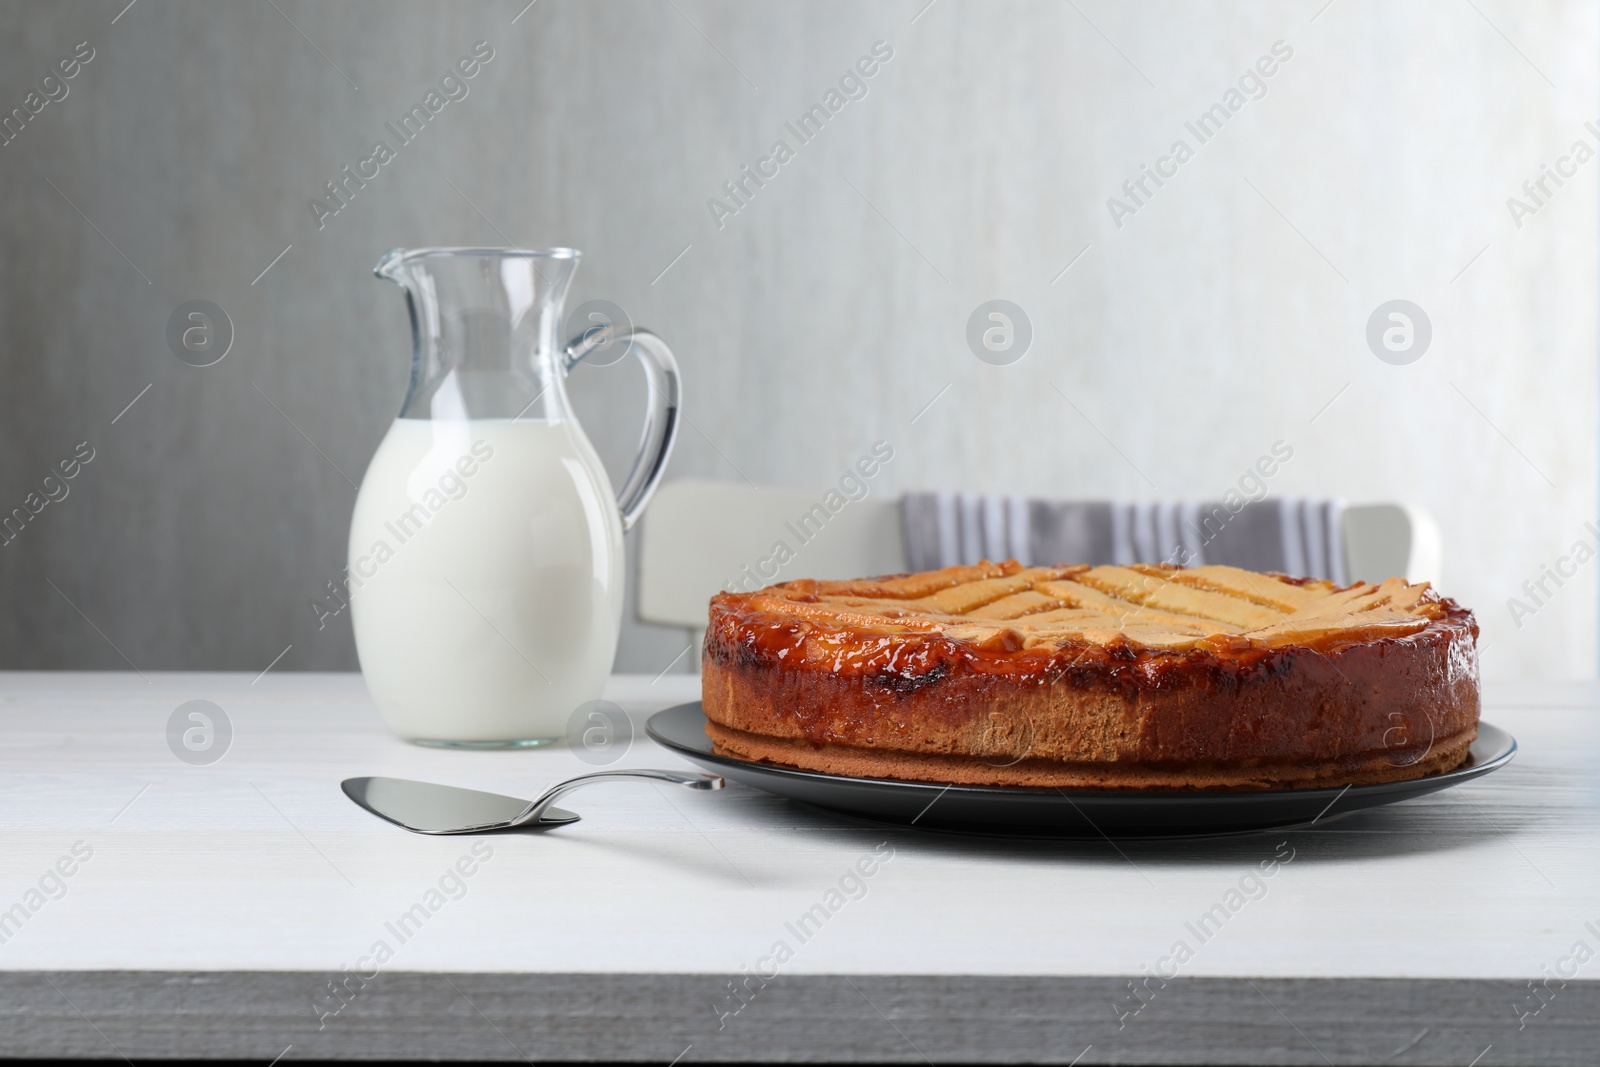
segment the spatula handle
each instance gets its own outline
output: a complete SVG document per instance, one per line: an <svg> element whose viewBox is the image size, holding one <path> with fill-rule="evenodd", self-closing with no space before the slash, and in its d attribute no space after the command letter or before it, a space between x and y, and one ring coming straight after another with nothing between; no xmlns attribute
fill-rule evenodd
<svg viewBox="0 0 1600 1067"><path fill-rule="evenodd" d="M508 825L515 827L538 822L543 814L556 800L575 789L601 781L638 781L665 782L696 790L715 790L723 788L725 783L722 777L705 773L654 769L623 769L595 772L575 777L552 786L532 802L525 811Z"/></svg>

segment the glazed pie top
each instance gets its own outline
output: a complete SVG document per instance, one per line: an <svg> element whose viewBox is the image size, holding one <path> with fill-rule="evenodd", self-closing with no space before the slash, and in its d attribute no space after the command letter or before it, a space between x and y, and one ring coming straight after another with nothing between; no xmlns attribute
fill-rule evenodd
<svg viewBox="0 0 1600 1067"><path fill-rule="evenodd" d="M1426 584L1391 578L1379 585L1362 582L1344 588L1316 579L1294 579L1218 565L1186 569L1155 565L1026 567L1010 560L887 578L841 581L798 580L747 594L723 594L716 599L753 621L765 616L769 628L800 637L784 620L804 624L807 658L832 650L835 670L846 669L895 643L890 637L936 636L987 653L1051 653L1077 648L1127 658L1194 651L1231 659L1293 645L1326 652L1346 645L1413 635L1456 612ZM780 634L759 643L782 659Z"/></svg>

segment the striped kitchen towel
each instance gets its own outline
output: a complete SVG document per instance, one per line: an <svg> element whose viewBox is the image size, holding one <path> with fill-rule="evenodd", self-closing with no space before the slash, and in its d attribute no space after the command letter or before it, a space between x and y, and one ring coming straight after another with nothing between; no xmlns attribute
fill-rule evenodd
<svg viewBox="0 0 1600 1067"><path fill-rule="evenodd" d="M1232 512L1221 502L1165 502L1047 501L1008 496L947 493L911 493L901 500L902 524L908 565L912 572L988 560L1015 559L1027 565L1165 563L1197 566L1209 563L1347 582L1342 530L1343 501L1331 499L1284 498L1251 502Z"/></svg>

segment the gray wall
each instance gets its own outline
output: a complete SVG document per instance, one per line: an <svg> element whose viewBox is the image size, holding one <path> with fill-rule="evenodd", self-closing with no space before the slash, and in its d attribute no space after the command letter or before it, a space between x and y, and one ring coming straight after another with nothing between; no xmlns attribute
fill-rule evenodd
<svg viewBox="0 0 1600 1067"><path fill-rule="evenodd" d="M1507 601L1577 539L1596 510L1596 161L1520 221L1506 205L1596 117L1597 17L1592 3L1361 3L1071 4L587 2L411 3L107 3L7 4L0 22L0 108L11 109L80 40L96 55L0 154L0 508L16 507L82 441L96 456L0 555L0 667L259 670L290 644L279 670L354 667L347 619L319 631L306 602L340 571L355 485L401 399L409 347L400 295L369 272L386 247L431 244L571 244L586 252L573 300L605 295L672 341L685 370L688 419L669 473L823 487L878 437L897 449L875 492L944 487L1092 496L1217 496L1278 439L1296 448L1272 491L1414 501L1438 515L1445 532L1444 589L1480 610L1490 675L1594 673L1596 572L1585 566L1533 615L1513 621ZM495 58L351 203L319 228L307 204L480 39ZM895 56L738 214L716 221L706 202L770 145L880 39ZM1280 39L1294 55L1137 213L1114 222L1106 201L1175 140ZM615 472L627 461L642 401L640 382L622 366L580 371L573 386L586 426ZM980 363L963 340L972 309L994 296L1020 303L1034 326L1032 350L1011 367ZM180 363L164 338L170 313L194 298L223 306L237 334L227 358L205 369ZM1396 296L1421 304L1433 323L1432 349L1409 367L1380 363L1364 342L1368 316ZM683 646L678 633L629 625L618 666L659 671Z"/></svg>

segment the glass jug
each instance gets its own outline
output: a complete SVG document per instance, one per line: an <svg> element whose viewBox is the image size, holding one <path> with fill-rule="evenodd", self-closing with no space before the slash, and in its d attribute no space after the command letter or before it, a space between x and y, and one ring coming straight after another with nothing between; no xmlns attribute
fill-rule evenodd
<svg viewBox="0 0 1600 1067"><path fill-rule="evenodd" d="M352 620L361 667L375 702L396 734L418 743L470 747L519 747L561 740L576 710L599 697L614 657L623 603L623 531L636 521L660 478L676 436L680 391L676 362L666 344L653 334L621 324L595 326L562 344L562 306L580 255L573 249L434 248L390 251L374 273L404 287L413 331L412 372L402 408L366 470L355 506L348 549ZM637 354L645 370L650 396L640 451L619 493L614 495L605 471L574 416L562 381L590 353L622 349Z"/></svg>

